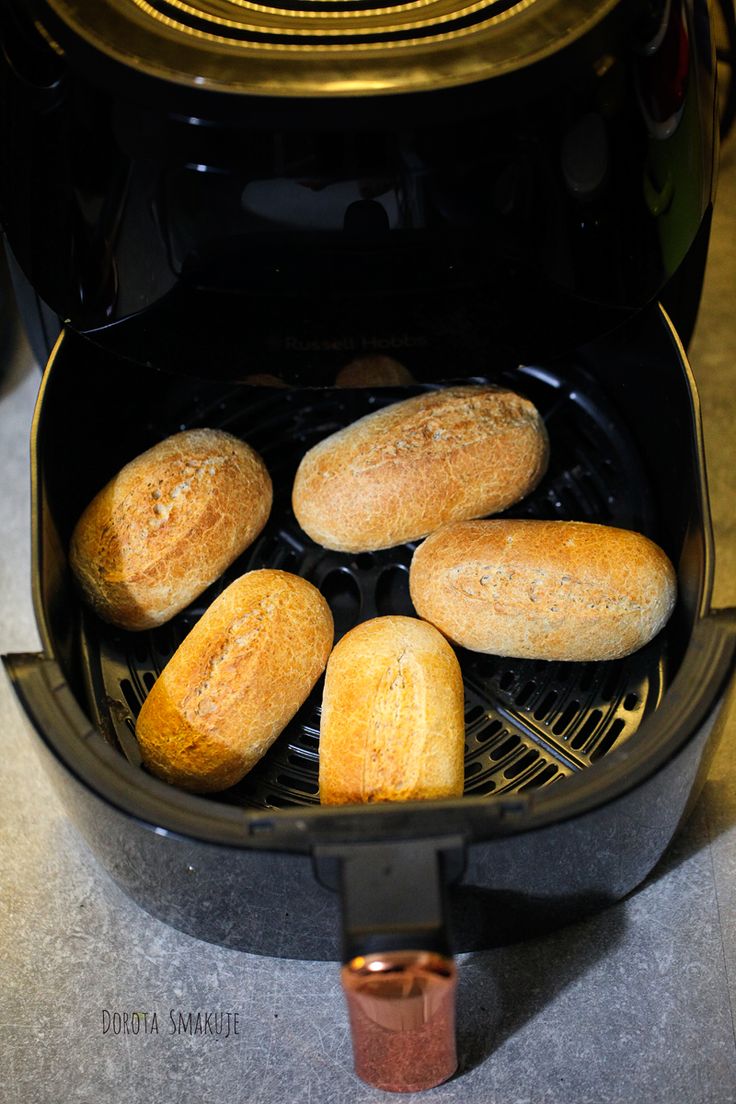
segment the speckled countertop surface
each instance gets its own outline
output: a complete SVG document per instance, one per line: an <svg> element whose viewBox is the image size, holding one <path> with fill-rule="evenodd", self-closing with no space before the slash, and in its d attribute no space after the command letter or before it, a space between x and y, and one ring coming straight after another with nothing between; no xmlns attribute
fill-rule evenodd
<svg viewBox="0 0 736 1104"><path fill-rule="evenodd" d="M205 1099L213 1104L250 1104L379 1102L398 1099L356 1081L336 964L262 958L196 941L147 916L113 884L72 829L34 754L5 674L1 674L0 693L0 1075L7 1104L114 1101L183 1104ZM468 1104L631 1104L729 1104L736 1101L736 767L733 762L736 725L732 725L719 750L695 813L651 878L631 898L580 924L534 941L461 958L461 1076L417 1099ZM733 428L736 417L736 141L725 155L705 292L691 358L702 401L718 561L714 605L736 605L736 471ZM28 433L39 376L22 336L8 324L0 353L8 367L0 387L0 454L4 458L0 502L0 652L38 649L30 595ZM169 1034L169 1010L232 1013L230 1036ZM105 1011L157 1013L158 1033L118 1034L105 1030Z"/></svg>

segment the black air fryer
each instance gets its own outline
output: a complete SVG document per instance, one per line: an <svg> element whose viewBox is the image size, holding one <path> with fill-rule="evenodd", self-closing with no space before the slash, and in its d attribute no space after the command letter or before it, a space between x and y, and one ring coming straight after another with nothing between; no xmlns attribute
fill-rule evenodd
<svg viewBox="0 0 736 1104"><path fill-rule="evenodd" d="M454 1070L452 954L533 933L621 898L652 871L696 797L723 719L736 645L734 614L710 609L713 553L697 397L684 349L694 324L708 243L716 154L714 44L705 0L492 0L474 5L445 0L368 7L360 0L274 1L271 7L227 0L2 0L0 179L3 227L18 298L37 354L47 360L33 428L33 578L42 655L6 657L9 673L70 815L112 876L149 912L198 937L265 954L342 959L358 1073L381 1088L426 1089ZM540 486L505 516L592 521L641 531L661 545L677 568L680 598L670 624L641 652L611 663L533 662L458 651L466 692L466 782L463 800L322 809L317 799L321 683L267 755L241 783L212 799L185 794L145 773L134 734L137 712L163 666L205 608L229 582L252 567L282 567L315 582L332 606L338 637L360 621L384 613L413 614L406 581L414 545L357 555L325 551L300 531L289 506L292 479L303 452L329 433L392 401L449 382L487 382L509 385L535 401L550 434L551 466ZM85 504L124 463L171 432L194 426L222 427L253 444L268 464L275 490L272 518L256 542L199 601L162 628L134 634L107 627L79 603L66 563L69 535ZM356 358L378 354L400 361L415 383L404 389L334 387L338 372Z"/></svg>

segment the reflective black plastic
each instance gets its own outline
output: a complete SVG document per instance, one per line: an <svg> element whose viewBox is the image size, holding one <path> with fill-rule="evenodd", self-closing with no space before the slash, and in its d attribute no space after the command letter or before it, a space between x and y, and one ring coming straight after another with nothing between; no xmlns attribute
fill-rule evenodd
<svg viewBox="0 0 736 1104"><path fill-rule="evenodd" d="M473 86L402 96L364 96L344 101L221 97L121 74L107 59L56 53L11 0L2 0L0 74L0 199L7 240L23 272L45 304L105 348L164 370L218 378L269 372L291 383L329 385L345 356L377 351L400 357L424 381L485 372L488 364L545 358L608 330L659 294L677 271L710 211L716 150L713 42L705 0L620 7L622 15L560 58Z"/></svg>

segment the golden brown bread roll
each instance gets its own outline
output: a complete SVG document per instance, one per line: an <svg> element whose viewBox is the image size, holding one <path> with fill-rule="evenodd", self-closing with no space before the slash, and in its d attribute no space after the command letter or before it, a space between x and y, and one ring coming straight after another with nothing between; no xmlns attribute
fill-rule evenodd
<svg viewBox="0 0 736 1104"><path fill-rule="evenodd" d="M387 387L409 385L415 382L410 372L403 364L391 357L384 355L369 355L357 358L338 371L335 382L337 387L346 388Z"/></svg>
<svg viewBox="0 0 736 1104"><path fill-rule="evenodd" d="M232 583L205 612L167 664L143 704L135 729L145 764L156 775L189 791L204 792L221 790L239 781L262 757L306 699L324 669L333 641L333 622L330 609L320 592L306 580L282 571L266 569L249 572Z"/></svg>
<svg viewBox="0 0 736 1104"><path fill-rule="evenodd" d="M552 660L610 660L630 654L655 637L671 615L676 599L676 572L664 552L647 538L635 532L595 524L561 521L505 520L453 522L434 533L415 552L410 569L410 592L416 611L453 641L471 650L506 656Z"/></svg>
<svg viewBox="0 0 736 1104"><path fill-rule="evenodd" d="M291 498L296 518L307 534L322 547L356 553L390 547L424 536L449 520L475 517L502 510L528 493L540 479L547 466L548 444L543 422L532 403L512 392L491 387L461 386L431 392L396 403L361 419L317 444L305 454L297 471Z"/></svg>
<svg viewBox="0 0 736 1104"><path fill-rule="evenodd" d="M207 588L253 541L267 522L272 502L272 483L262 459L252 448L226 432L209 429L196 429L174 434L132 460L96 495L77 522L70 545L70 563L85 598L101 618L127 630L139 630L159 625L174 616Z"/></svg>
<svg viewBox="0 0 736 1104"><path fill-rule="evenodd" d="M463 684L459 664L451 647L433 627L417 619L388 615L363 622L346 634L334 649L327 665L321 719L319 772L320 802L336 804L454 797L462 795L464 768L464 731Z"/></svg>

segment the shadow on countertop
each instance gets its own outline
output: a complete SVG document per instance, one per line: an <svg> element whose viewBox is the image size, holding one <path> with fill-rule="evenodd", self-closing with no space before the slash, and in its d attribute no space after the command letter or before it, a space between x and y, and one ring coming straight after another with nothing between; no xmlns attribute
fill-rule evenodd
<svg viewBox="0 0 736 1104"><path fill-rule="evenodd" d="M484 1062L509 1039L554 1001L564 990L578 982L623 941L627 925L626 911L622 902L614 905L607 899L600 902L595 913L573 923L552 920L548 934L531 938L520 932L518 941L486 951L471 952L461 956L458 969L457 1030L459 1065L456 1077L460 1077Z"/></svg>

